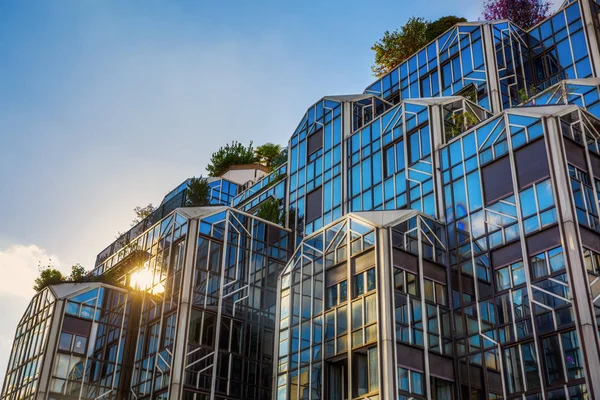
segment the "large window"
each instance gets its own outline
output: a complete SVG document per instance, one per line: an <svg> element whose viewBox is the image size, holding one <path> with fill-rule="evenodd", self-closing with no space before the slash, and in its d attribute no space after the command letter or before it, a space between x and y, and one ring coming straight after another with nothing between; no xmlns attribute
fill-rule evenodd
<svg viewBox="0 0 600 400"><path fill-rule="evenodd" d="M535 346L534 342L530 342L504 349L505 375L507 387L509 393L515 393L535 389L540 387L538 368Z"/></svg>
<svg viewBox="0 0 600 400"><path fill-rule="evenodd" d="M397 367L397 373L398 387L401 396L402 392L409 394L424 395L425 390L424 385L425 379L423 373L407 369L402 367Z"/></svg>
<svg viewBox="0 0 600 400"><path fill-rule="evenodd" d="M373 347L361 350L353 353L353 368L352 372L353 376L352 382L353 390L353 398L359 397L370 393L378 391L379 387L378 368L378 360L377 347Z"/></svg>
<svg viewBox="0 0 600 400"><path fill-rule="evenodd" d="M570 331L559 334L550 336L542 339L546 372L546 380L548 385L552 385L569 380L584 378L583 360L581 355L576 331Z"/></svg>
<svg viewBox="0 0 600 400"><path fill-rule="evenodd" d="M595 230L600 231L600 222L599 224L596 202L597 204L597 199L595 199L589 176L587 173L569 164L569 172L571 179L571 186L576 209L577 219L580 224L587 226Z"/></svg>
<svg viewBox="0 0 600 400"><path fill-rule="evenodd" d="M326 288L326 309L329 309L342 303L346 302L347 298L347 281L345 280L330 286Z"/></svg>

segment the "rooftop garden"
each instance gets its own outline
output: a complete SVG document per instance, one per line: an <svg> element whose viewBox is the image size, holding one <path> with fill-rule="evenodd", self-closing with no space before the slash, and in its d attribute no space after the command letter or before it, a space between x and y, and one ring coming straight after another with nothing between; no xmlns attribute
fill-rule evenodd
<svg viewBox="0 0 600 400"><path fill-rule="evenodd" d="M212 154L206 169L210 177L219 177L234 165L255 164L259 164L267 168L271 171L275 170L278 166L286 162L287 158L287 149L283 149L281 145L270 143L266 143L254 149L252 141L247 147L235 140L231 144L227 144Z"/></svg>

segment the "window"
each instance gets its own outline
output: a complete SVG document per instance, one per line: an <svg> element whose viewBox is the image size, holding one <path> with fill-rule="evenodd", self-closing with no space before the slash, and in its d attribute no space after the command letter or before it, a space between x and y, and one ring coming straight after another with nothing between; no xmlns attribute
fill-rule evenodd
<svg viewBox="0 0 600 400"><path fill-rule="evenodd" d="M87 345L88 339L85 337L71 334L66 332L62 332L59 341L59 349L67 352L71 352L75 354L82 355L86 353L87 349Z"/></svg>
<svg viewBox="0 0 600 400"><path fill-rule="evenodd" d="M342 400L347 398L347 394L348 388L347 381L346 364L347 360L343 360L335 363L327 363L327 377L326 377L328 384L327 390L328 398L332 400Z"/></svg>
<svg viewBox="0 0 600 400"><path fill-rule="evenodd" d="M351 308L352 316L352 347L362 346L365 343L373 342L377 340L377 315L376 294L373 294L366 296L352 302Z"/></svg>
<svg viewBox="0 0 600 400"><path fill-rule="evenodd" d="M577 335L575 331L570 331L561 334L564 356L563 358L565 362L567 371L568 379L578 379L584 377L584 373L583 364L580 353Z"/></svg>
<svg viewBox="0 0 600 400"><path fill-rule="evenodd" d="M397 370L398 388L401 392L405 392L420 395L424 395L424 377L422 373L410 370L402 367L398 367Z"/></svg>
<svg viewBox="0 0 600 400"><path fill-rule="evenodd" d="M209 346L212 347L214 344L215 316L214 314L207 312L202 312L192 308L190 323L189 334L189 344Z"/></svg>
<svg viewBox="0 0 600 400"><path fill-rule="evenodd" d="M308 194L306 198L306 223L309 223L321 217L322 213L322 188L320 187L313 191Z"/></svg>
<svg viewBox="0 0 600 400"><path fill-rule="evenodd" d="M371 347L365 351L355 352L353 355L353 367L352 371L353 377L352 381L353 387L353 397L357 397L377 391L379 389L378 382L378 360L377 347Z"/></svg>
<svg viewBox="0 0 600 400"><path fill-rule="evenodd" d="M395 287L397 291L415 296L419 296L419 289L417 283L417 275L401 269L395 268L394 271L394 281Z"/></svg>
<svg viewBox="0 0 600 400"><path fill-rule="evenodd" d="M586 268L588 271L596 274L600 274L600 254L595 252L592 250L585 248L583 250L584 257L584 261Z"/></svg>
<svg viewBox="0 0 600 400"><path fill-rule="evenodd" d="M385 167L384 172L384 177L387 178L405 169L404 142L403 140L399 140L384 149L384 163Z"/></svg>
<svg viewBox="0 0 600 400"><path fill-rule="evenodd" d="M424 279L425 296L425 300L444 306L448 305L446 300L447 296L446 286L443 284L429 280L430 279Z"/></svg>
<svg viewBox="0 0 600 400"><path fill-rule="evenodd" d="M519 194L525 234L536 231L557 221L556 211L554 206L554 202L551 182L548 178L548 180L538 183L529 188L522 191Z"/></svg>
<svg viewBox="0 0 600 400"><path fill-rule="evenodd" d="M320 150L322 150L323 146L323 129L321 128L314 132L308 137L307 144L307 153L310 161L314 153Z"/></svg>
<svg viewBox="0 0 600 400"><path fill-rule="evenodd" d="M436 400L453 400L453 383L449 381L443 380L439 378L431 377L431 392L433 396Z"/></svg>
<svg viewBox="0 0 600 400"><path fill-rule="evenodd" d="M86 353L87 347L87 338L79 336L75 336L74 342L73 345L73 353L82 355Z"/></svg>
<svg viewBox="0 0 600 400"><path fill-rule="evenodd" d="M546 370L546 380L549 385L567 380L584 378L584 371L576 331L569 331L557 335L553 335L542 340L543 345ZM567 377L563 374L566 369Z"/></svg>
<svg viewBox="0 0 600 400"><path fill-rule="evenodd" d="M503 268L496 270L496 287L498 291L500 291L514 287L519 285L525 283L525 273L523 267L523 262L519 261Z"/></svg>
<svg viewBox="0 0 600 400"><path fill-rule="evenodd" d="M546 380L548 384L556 382L564 381L564 376L561 358L562 358L558 336L552 336L543 340L543 346L546 370Z"/></svg>
<svg viewBox="0 0 600 400"><path fill-rule="evenodd" d="M598 201L594 198L593 189L588 174L581 170L573 166L569 165L569 172L571 179L571 187L576 208L577 220L581 224L597 231L600 231L600 224L598 218L596 203Z"/></svg>
<svg viewBox="0 0 600 400"><path fill-rule="evenodd" d="M556 273L565 269L565 262L562 247L557 247L557 248L532 256L530 260L532 276L535 279Z"/></svg>
<svg viewBox="0 0 600 400"><path fill-rule="evenodd" d="M59 343L59 348L60 350L69 351L71 350L71 346L73 337L74 336L70 334L62 331Z"/></svg>
<svg viewBox="0 0 600 400"><path fill-rule="evenodd" d="M354 290L353 297L357 297L363 294L375 289L376 285L375 268L372 268L368 270L360 273L354 276Z"/></svg>
<svg viewBox="0 0 600 400"><path fill-rule="evenodd" d="M339 304L344 303L347 299L347 281L345 280L326 288L326 309L329 309Z"/></svg>
<svg viewBox="0 0 600 400"><path fill-rule="evenodd" d="M405 297L405 296L395 295L395 311L396 333L396 340L402 342L420 346L423 346L424 342L423 335L423 313L420 301Z"/></svg>
<svg viewBox="0 0 600 400"><path fill-rule="evenodd" d="M535 346L533 342L530 342L504 349L505 375L508 392L513 393L534 389L540 387L538 373L537 356L536 358Z"/></svg>

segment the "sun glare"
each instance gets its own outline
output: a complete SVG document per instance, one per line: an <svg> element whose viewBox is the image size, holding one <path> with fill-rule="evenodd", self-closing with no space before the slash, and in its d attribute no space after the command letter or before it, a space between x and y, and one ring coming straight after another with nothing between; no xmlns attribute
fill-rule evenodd
<svg viewBox="0 0 600 400"><path fill-rule="evenodd" d="M137 271L131 275L130 280L130 286L135 289L142 290L147 290L152 288L153 278L153 274L148 268L142 268Z"/></svg>
<svg viewBox="0 0 600 400"><path fill-rule="evenodd" d="M151 270L145 267L142 267L132 274L130 278L130 287L137 290L146 291L152 294L160 294L164 292L165 288L164 283L154 283L154 276Z"/></svg>

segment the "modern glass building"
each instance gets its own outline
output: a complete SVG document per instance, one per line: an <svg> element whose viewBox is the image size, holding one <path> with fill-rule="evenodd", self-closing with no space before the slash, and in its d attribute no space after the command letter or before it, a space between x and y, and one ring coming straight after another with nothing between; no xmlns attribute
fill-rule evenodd
<svg viewBox="0 0 600 400"><path fill-rule="evenodd" d="M460 23L358 94L322 97L307 109L288 141L288 161L269 174L237 172L237 176L254 176L255 182L234 182L224 176L210 181L210 207L186 207L187 180L167 195L156 212L99 253L92 276L111 279L113 286L99 283L53 285L36 295L18 328L1 399L83 399L93 398L217 400L250 399L298 400L321 399L553 400L600 399L600 3L593 0L566 1L554 15L527 31L507 21ZM274 198L280 214L270 222L258 217Z"/></svg>
<svg viewBox="0 0 600 400"><path fill-rule="evenodd" d="M132 315L132 297L127 290L99 283L65 283L47 287L34 297L18 325L2 392L2 399L63 399L98 398L109 399L126 398L128 383L131 375L125 360L132 355L128 348L132 343L135 333L130 323Z"/></svg>
<svg viewBox="0 0 600 400"><path fill-rule="evenodd" d="M277 279L291 251L287 229L229 207L204 207L200 208L179 208L134 239L125 247L99 265L96 270L105 274L116 273L123 284L141 289L137 294L138 313L132 321L136 331L135 351L132 358L132 371L127 398L140 399L253 399L270 397L274 347Z"/></svg>

